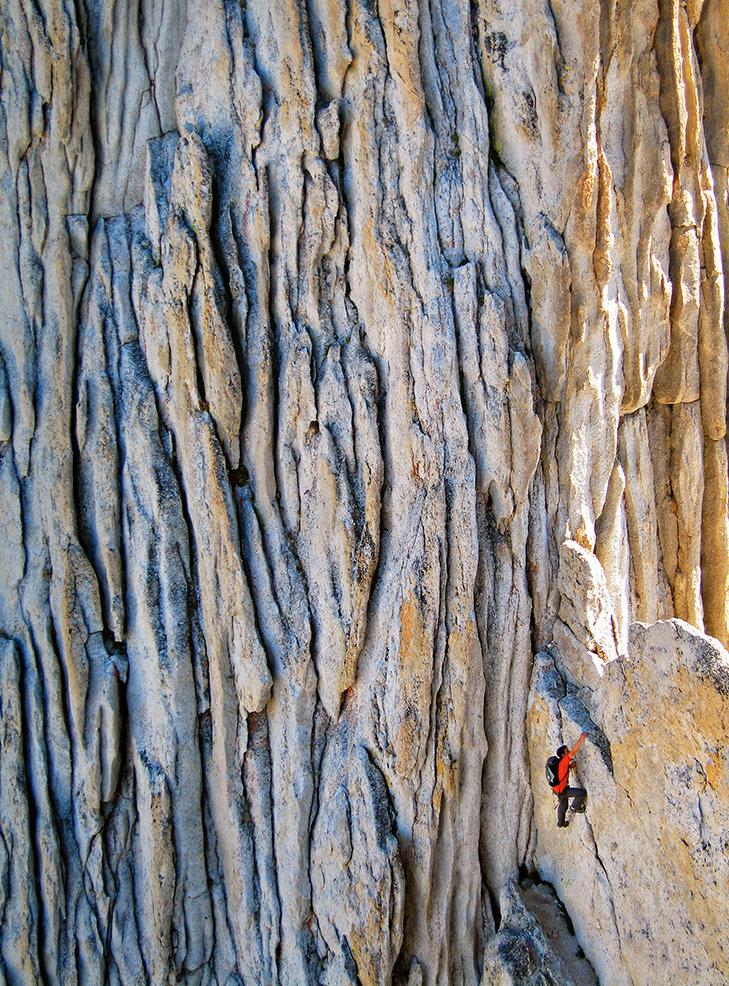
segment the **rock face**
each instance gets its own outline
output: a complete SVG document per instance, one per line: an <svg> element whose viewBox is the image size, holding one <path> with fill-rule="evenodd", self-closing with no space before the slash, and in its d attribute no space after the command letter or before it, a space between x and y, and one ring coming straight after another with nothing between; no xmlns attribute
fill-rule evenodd
<svg viewBox="0 0 729 986"><path fill-rule="evenodd" d="M6 1L0 13L0 734L0 982L11 984L449 984L571 982L514 883L526 871L554 883L600 983L725 983L729 974L723 903L726 814L726 646L729 641L729 518L724 257L729 256L729 122L726 102L729 17L723 1L349 0ZM588 727L579 762L590 793L587 816L558 834L541 767L547 753ZM642 880L627 880L638 856Z"/></svg>
<svg viewBox="0 0 729 986"><path fill-rule="evenodd" d="M652 625L632 624L629 643L630 655L609 663L597 688L566 684L559 670L560 658L543 652L535 660L529 714L529 747L533 770L537 840L534 859L541 876L553 883L568 910L581 945L595 967L601 983L722 983L729 974L729 934L726 927L724 890L729 874L727 851L729 808L725 795L729 769L724 743L729 713L729 655L718 642L696 634L687 624L673 620ZM538 786L545 789L541 765L559 728L570 745L584 729L589 734L579 753L579 777L589 792L589 811L572 819L568 833L556 831L550 799L536 797Z"/></svg>

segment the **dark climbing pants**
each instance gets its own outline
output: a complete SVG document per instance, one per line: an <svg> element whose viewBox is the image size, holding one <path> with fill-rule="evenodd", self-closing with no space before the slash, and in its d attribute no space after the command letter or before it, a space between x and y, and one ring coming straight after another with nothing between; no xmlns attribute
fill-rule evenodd
<svg viewBox="0 0 729 986"><path fill-rule="evenodd" d="M558 825L562 825L564 822L570 799L572 799L572 803L570 807L575 811L579 811L582 807L585 801L587 792L584 789L576 787L566 787L559 795L558 814Z"/></svg>

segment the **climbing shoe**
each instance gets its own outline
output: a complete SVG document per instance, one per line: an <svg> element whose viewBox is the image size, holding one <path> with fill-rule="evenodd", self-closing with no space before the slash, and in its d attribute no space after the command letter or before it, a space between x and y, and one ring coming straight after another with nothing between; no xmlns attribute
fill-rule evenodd
<svg viewBox="0 0 729 986"><path fill-rule="evenodd" d="M568 827L569 823L569 822L565 820L564 822L557 822L557 827Z"/></svg>
<svg viewBox="0 0 729 986"><path fill-rule="evenodd" d="M584 803L583 805L577 808L572 809L573 813L577 814L581 814L585 813L586 809L586 805Z"/></svg>

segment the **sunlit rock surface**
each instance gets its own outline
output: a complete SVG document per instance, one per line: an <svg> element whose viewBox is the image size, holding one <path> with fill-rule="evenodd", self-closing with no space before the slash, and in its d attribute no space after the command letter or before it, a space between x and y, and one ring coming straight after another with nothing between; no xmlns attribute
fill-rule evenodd
<svg viewBox="0 0 729 986"><path fill-rule="evenodd" d="M480 984L558 975L521 903L516 881L536 872L556 886L582 950L604 985L728 980L723 924L726 714L722 645L729 643L729 548L724 257L729 253L727 64L729 16L722 0L599 2L554 0L204 0L6 1L0 17L0 981L14 984ZM556 744L575 740L584 724L590 735L580 755L589 811L565 832L556 832L542 762ZM512 969L502 942L529 931ZM637 853L645 880L625 878Z"/></svg>
<svg viewBox="0 0 729 986"><path fill-rule="evenodd" d="M532 760L537 839L534 860L540 876L553 883L570 914L579 941L603 983L722 983L729 973L729 938L725 917L725 889L729 871L726 854L729 811L726 794L729 771L724 741L729 720L729 655L717 641L699 634L679 620L631 626L629 655L608 663L598 687L577 688L560 674L560 656L555 652L536 656L529 710L529 749ZM587 814L572 817L567 832L557 830L551 795L539 763L562 737L570 747L582 731L589 733L578 754L578 778L589 791Z"/></svg>

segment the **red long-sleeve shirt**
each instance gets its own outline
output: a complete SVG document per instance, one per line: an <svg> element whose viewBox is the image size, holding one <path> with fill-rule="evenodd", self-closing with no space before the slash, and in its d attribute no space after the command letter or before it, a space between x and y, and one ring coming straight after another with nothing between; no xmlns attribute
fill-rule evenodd
<svg viewBox="0 0 729 986"><path fill-rule="evenodd" d="M575 746L560 757L558 768L558 775L559 783L552 789L558 794L565 790L569 782L569 767L571 762L587 734L583 732Z"/></svg>
<svg viewBox="0 0 729 986"><path fill-rule="evenodd" d="M554 791L559 794L568 786L569 778L569 766L573 756L572 752L567 752L560 758L558 766L558 784L554 787Z"/></svg>

